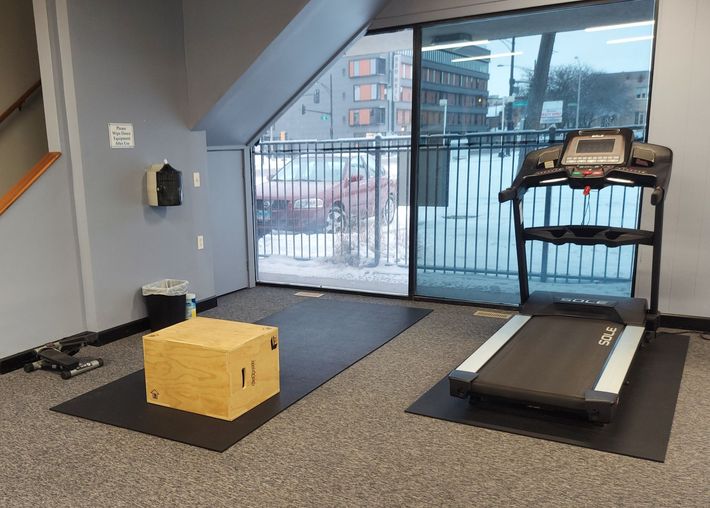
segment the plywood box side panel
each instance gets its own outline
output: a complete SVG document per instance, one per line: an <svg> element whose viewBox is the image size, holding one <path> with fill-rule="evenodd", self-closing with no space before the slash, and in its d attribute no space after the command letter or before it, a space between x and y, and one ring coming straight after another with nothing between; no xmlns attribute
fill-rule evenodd
<svg viewBox="0 0 710 508"><path fill-rule="evenodd" d="M233 386L230 392L229 410L230 418L234 419L269 398L280 392L279 364L278 333L273 333L254 339L237 350L230 352L228 363L232 375ZM272 348L272 338L275 339L276 348Z"/></svg>
<svg viewBox="0 0 710 508"><path fill-rule="evenodd" d="M144 340L144 354L146 378L146 400L151 403L217 417L224 417L228 414L229 387L227 359L225 353L189 344L178 344L165 341Z"/></svg>

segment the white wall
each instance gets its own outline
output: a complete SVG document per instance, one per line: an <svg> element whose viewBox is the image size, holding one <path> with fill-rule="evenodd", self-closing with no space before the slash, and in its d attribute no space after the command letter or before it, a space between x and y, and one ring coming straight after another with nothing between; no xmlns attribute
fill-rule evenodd
<svg viewBox="0 0 710 508"><path fill-rule="evenodd" d="M208 165L211 227L214 244L214 262L215 294L220 296L247 287L249 283L248 271L250 247L247 242L248 232L246 204L251 198L251 181L245 173L244 160L250 155L247 147L211 147L208 152Z"/></svg>
<svg viewBox="0 0 710 508"><path fill-rule="evenodd" d="M191 132L186 125L187 90L183 40L182 3L178 0L103 2L99 4L90 0L59 1L60 38L67 116L70 126L70 141L75 179L74 192L78 201L77 222L80 238L85 240L82 262L91 265L85 271L87 327L102 330L146 316L140 288L143 284L164 278L186 279L199 299L215 296L207 177L200 188L192 187L192 171L204 171L207 164L204 132ZM145 169L164 159L183 172L183 205L175 207L148 207L145 198ZM108 126L110 122L132 123L134 127L135 149L113 149L109 147ZM205 249L197 251L197 234L205 235Z"/></svg>
<svg viewBox="0 0 710 508"><path fill-rule="evenodd" d="M710 0L660 0L650 117L649 142L670 146L674 153L674 165L665 212L665 227L663 245L660 309L667 313L710 317L710 228L710 200L707 193L710 188L710 164L708 154L708 142L710 122L710 101L706 100L710 77L710 55ZM639 292L647 294L650 263L650 253L642 251L638 276ZM643 220L647 225L651 219L651 213L646 213ZM646 212L652 212L651 207L646 205Z"/></svg>
<svg viewBox="0 0 710 508"><path fill-rule="evenodd" d="M86 329L84 317L79 255L76 243L72 198L70 189L71 175L70 160L61 157L33 186L0 217L0 236L3 240L0 252L0 278L2 282L0 294L0 358Z"/></svg>

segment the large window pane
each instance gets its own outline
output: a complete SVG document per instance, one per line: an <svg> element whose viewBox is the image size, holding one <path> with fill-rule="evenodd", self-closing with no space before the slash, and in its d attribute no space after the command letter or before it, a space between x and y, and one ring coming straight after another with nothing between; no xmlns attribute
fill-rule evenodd
<svg viewBox="0 0 710 508"><path fill-rule="evenodd" d="M364 37L337 59L265 133L253 152L258 264L258 281L397 294L408 294L409 220L409 183L411 139L412 61L412 31L406 30L395 33Z"/></svg>
<svg viewBox="0 0 710 508"><path fill-rule="evenodd" d="M421 130L418 164L417 293L421 295L499 303L519 303L519 294L510 204L498 205L497 193L509 186L527 152L562 140L566 131L581 128L631 126L640 140L645 137L648 106L654 10L653 0L633 0L542 9L432 26L422 29L420 116ZM527 243L531 290L539 289L623 295L630 295L634 270L635 249L631 246L619 248L544 245L539 242ZM593 191L587 207L580 191L558 188L527 193L524 214L526 225L581 223L635 227L638 221L639 193L633 189L615 188Z"/></svg>

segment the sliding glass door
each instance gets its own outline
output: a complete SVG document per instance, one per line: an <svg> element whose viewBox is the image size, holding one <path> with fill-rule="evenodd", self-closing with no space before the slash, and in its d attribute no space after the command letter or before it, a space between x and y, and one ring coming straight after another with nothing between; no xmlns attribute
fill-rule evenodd
<svg viewBox="0 0 710 508"><path fill-rule="evenodd" d="M353 45L310 85L303 95L266 130L253 151L255 214L258 280L264 282L404 295L409 293L409 190L412 107L412 29L365 37Z"/></svg>

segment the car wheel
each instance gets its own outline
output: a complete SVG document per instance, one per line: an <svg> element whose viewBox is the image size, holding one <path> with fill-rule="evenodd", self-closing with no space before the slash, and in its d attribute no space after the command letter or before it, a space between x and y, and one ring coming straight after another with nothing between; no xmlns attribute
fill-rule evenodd
<svg viewBox="0 0 710 508"><path fill-rule="evenodd" d="M389 194L389 195L382 211L382 220L387 224L391 224L394 220L396 213L397 209L397 205L396 200L394 194Z"/></svg>
<svg viewBox="0 0 710 508"><path fill-rule="evenodd" d="M347 223L347 219L346 215L344 211L340 205L334 205L329 211L327 217L325 229L325 233L339 233L346 229Z"/></svg>

